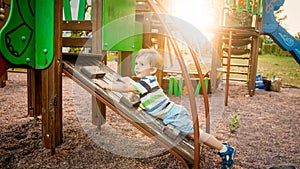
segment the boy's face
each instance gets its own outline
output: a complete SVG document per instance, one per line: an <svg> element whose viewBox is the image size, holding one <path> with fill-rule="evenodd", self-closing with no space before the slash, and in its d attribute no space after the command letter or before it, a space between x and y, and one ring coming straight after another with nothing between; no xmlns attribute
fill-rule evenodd
<svg viewBox="0 0 300 169"><path fill-rule="evenodd" d="M135 72L136 76L139 78L143 78L143 77L151 75L151 74L153 70L153 69L150 65L150 64L147 59L143 59L143 57L138 57L137 59L136 57Z"/></svg>

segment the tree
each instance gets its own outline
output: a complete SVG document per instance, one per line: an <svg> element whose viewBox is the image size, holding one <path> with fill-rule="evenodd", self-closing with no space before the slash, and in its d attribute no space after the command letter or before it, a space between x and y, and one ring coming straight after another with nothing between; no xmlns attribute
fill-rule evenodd
<svg viewBox="0 0 300 169"><path fill-rule="evenodd" d="M300 32L297 32L296 36L295 34L294 36L299 42L300 40Z"/></svg>
<svg viewBox="0 0 300 169"><path fill-rule="evenodd" d="M279 9L280 10L275 11L274 14L275 17L277 22L283 27L286 28L286 24L285 22L287 18L287 14L286 16L284 8L282 5Z"/></svg>

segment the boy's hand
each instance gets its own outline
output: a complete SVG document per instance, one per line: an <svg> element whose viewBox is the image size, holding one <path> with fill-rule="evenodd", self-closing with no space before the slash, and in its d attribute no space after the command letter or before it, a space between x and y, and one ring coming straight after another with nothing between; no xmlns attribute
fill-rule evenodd
<svg viewBox="0 0 300 169"><path fill-rule="evenodd" d="M133 80L129 77L127 76L123 77L122 77L119 79L127 84L131 83L129 82Z"/></svg>
<svg viewBox="0 0 300 169"><path fill-rule="evenodd" d="M105 83L104 81L100 80L94 80L94 82L102 88L111 90L111 84Z"/></svg>

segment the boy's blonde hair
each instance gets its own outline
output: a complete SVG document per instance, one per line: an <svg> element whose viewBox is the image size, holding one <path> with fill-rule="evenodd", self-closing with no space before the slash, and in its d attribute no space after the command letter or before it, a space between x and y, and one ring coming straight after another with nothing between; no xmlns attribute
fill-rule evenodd
<svg viewBox="0 0 300 169"><path fill-rule="evenodd" d="M161 55L157 50L151 48L149 49L143 49L139 50L136 56L136 58L141 58L145 59L149 63L151 67L154 67L158 69L163 69L163 65L164 65L163 61L163 57Z"/></svg>

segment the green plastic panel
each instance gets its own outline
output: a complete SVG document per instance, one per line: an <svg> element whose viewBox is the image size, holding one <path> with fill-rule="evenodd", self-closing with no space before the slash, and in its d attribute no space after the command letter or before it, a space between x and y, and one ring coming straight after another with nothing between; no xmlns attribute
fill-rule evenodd
<svg viewBox="0 0 300 169"><path fill-rule="evenodd" d="M52 63L54 55L54 1L52 0L47 0L39 1L41 0L36 0L36 7L35 26L36 30L35 31L35 59L36 61L34 69L44 69L48 67Z"/></svg>
<svg viewBox="0 0 300 169"><path fill-rule="evenodd" d="M85 20L85 14L86 4L86 0L80 0L79 3L78 14L78 18L76 19L81 20Z"/></svg>
<svg viewBox="0 0 300 169"><path fill-rule="evenodd" d="M173 90L175 78L174 77L170 77L169 80L168 94L168 95L172 95L173 94Z"/></svg>
<svg viewBox="0 0 300 169"><path fill-rule="evenodd" d="M28 67L36 69L45 69L52 63L53 59L54 35L54 0L46 0L42 1L38 0L28 0L24 1L12 0L11 3L11 11L8 20L4 26L1 30L0 35L0 49L1 53L6 60L12 64L21 67Z"/></svg>
<svg viewBox="0 0 300 169"><path fill-rule="evenodd" d="M103 27L102 31L103 43L102 50L113 50L134 51L135 43L134 39L135 33L135 6L136 0L103 0Z"/></svg>
<svg viewBox="0 0 300 169"><path fill-rule="evenodd" d="M28 0L28 3L21 2L17 0L11 0L11 9L10 14L6 23L1 30L0 35L0 50L3 57L9 62L14 65L19 65L33 68L35 64L34 49L34 8L34 0Z"/></svg>
<svg viewBox="0 0 300 169"><path fill-rule="evenodd" d="M65 20L68 20L66 21L71 20L72 20L71 8L70 4L70 0L64 0L63 3L64 14Z"/></svg>

